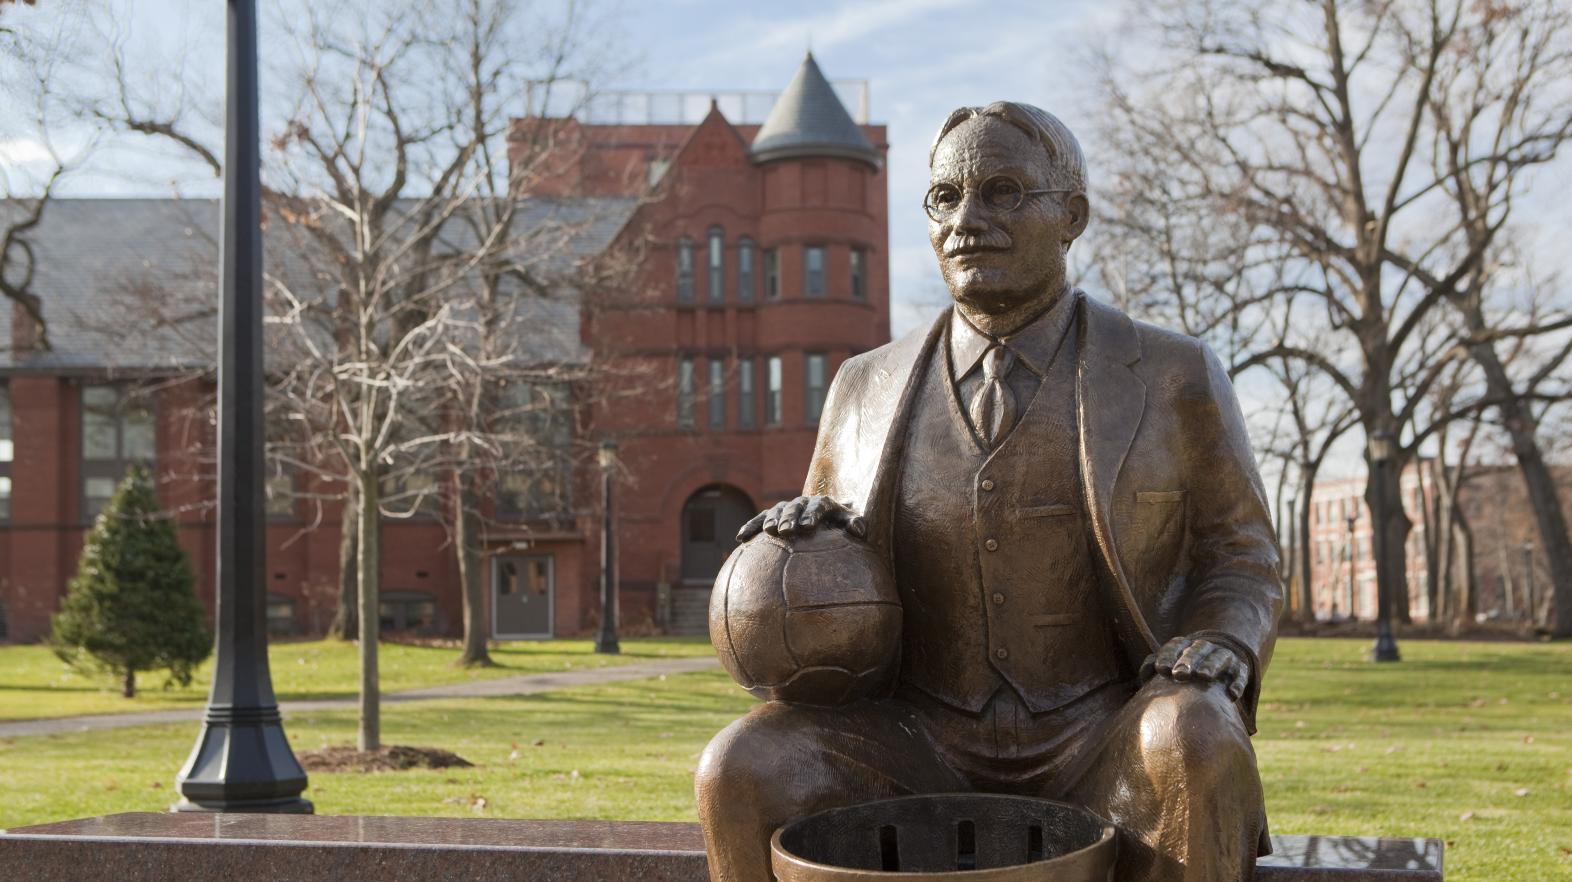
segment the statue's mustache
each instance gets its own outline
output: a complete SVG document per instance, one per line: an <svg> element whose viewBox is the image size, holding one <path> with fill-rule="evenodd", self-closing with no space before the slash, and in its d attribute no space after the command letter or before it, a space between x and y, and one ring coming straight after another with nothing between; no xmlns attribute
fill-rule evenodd
<svg viewBox="0 0 1572 882"><path fill-rule="evenodd" d="M944 241L943 252L944 257L953 257L965 254L1008 250L1013 243L1010 237L1002 231L992 230L979 234L965 234L953 233Z"/></svg>

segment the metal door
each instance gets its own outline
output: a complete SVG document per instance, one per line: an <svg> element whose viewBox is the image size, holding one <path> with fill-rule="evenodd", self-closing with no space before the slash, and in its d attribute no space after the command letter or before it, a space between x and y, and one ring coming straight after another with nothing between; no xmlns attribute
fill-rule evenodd
<svg viewBox="0 0 1572 882"><path fill-rule="evenodd" d="M499 639L539 638L552 636L554 580L553 558L549 555L503 555L493 559L493 636Z"/></svg>

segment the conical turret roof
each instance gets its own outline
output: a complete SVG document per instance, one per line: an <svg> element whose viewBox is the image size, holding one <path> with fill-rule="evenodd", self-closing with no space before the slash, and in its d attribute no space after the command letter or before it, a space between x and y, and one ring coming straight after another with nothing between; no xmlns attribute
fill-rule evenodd
<svg viewBox="0 0 1572 882"><path fill-rule="evenodd" d="M880 155L849 114L824 76L810 52L792 80L780 95L752 144L751 150L755 162L765 162L778 159L828 156L861 160L877 166Z"/></svg>

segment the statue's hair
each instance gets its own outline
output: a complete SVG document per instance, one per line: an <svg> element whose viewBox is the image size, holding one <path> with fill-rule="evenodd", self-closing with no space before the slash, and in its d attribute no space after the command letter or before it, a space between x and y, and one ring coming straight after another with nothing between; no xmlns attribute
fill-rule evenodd
<svg viewBox="0 0 1572 882"><path fill-rule="evenodd" d="M1086 191L1087 175L1085 158L1079 142L1065 124L1052 114L1035 106L1018 102L1000 101L981 107L961 107L952 112L943 123L930 149L929 161L931 166L938 147L946 135L963 122L979 117L995 117L1014 126L1043 147L1047 154L1054 184Z"/></svg>

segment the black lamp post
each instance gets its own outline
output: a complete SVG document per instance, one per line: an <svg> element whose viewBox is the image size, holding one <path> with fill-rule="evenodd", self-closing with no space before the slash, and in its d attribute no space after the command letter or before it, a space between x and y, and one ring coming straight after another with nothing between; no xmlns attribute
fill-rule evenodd
<svg viewBox="0 0 1572 882"><path fill-rule="evenodd" d="M312 804L300 796L308 778L288 746L271 682L267 650L265 602L265 537L263 449L261 259L256 0L228 0L227 117L225 150L218 384L218 507L215 671L200 736L176 781L183 799L173 808L178 811L310 813Z"/></svg>
<svg viewBox="0 0 1572 882"><path fill-rule="evenodd" d="M1401 660L1391 623L1392 592L1398 587L1392 584L1391 571L1387 557L1386 538L1387 473L1393 454L1393 440L1387 433L1378 431L1372 434L1368 442L1368 457L1375 486L1372 533L1377 585L1377 639L1372 650L1372 660L1379 662L1393 662Z"/></svg>
<svg viewBox="0 0 1572 882"><path fill-rule="evenodd" d="M608 440L601 443L598 453L598 461L602 476L602 524L600 569L601 609L600 627L595 644L595 652L605 654L620 654L620 648L617 635L616 614L616 565L614 532L612 476L616 461L616 443Z"/></svg>
<svg viewBox="0 0 1572 882"><path fill-rule="evenodd" d="M1347 616L1350 620L1356 619L1356 564L1355 525L1357 518L1357 502L1353 512L1345 517L1347 529L1346 553L1347 561L1347 606L1345 611ZM1336 612L1334 599L1334 619Z"/></svg>

